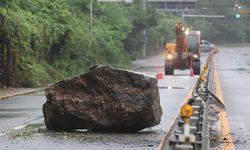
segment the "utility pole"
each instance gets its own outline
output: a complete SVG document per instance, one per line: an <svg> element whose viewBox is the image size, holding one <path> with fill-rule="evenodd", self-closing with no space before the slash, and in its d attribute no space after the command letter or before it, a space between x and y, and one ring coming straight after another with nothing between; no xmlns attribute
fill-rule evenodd
<svg viewBox="0 0 250 150"><path fill-rule="evenodd" d="M4 63L4 51L5 47L4 49L4 43L3 45L4 41L5 40L0 39L0 87L4 87L5 85L5 78Z"/></svg>
<svg viewBox="0 0 250 150"><path fill-rule="evenodd" d="M92 32L93 20L93 0L90 0L90 33L92 36Z"/></svg>
<svg viewBox="0 0 250 150"><path fill-rule="evenodd" d="M144 39L143 52L143 58L147 57L146 56L146 46L147 36L146 38L147 34L145 28L143 32ZM143 2L142 3L143 7L143 11L147 10L146 9L146 0L142 0Z"/></svg>

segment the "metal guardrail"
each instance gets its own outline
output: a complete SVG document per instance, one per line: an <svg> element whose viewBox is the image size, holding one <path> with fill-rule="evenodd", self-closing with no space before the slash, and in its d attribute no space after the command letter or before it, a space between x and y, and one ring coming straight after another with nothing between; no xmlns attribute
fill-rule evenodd
<svg viewBox="0 0 250 150"><path fill-rule="evenodd" d="M182 108L186 105L191 106L192 114L191 116L185 116L181 110L173 124L163 139L157 150L203 150L216 149L220 147L219 141L220 135L218 131L220 127L218 122L219 118L219 112L225 110L225 105L208 89L213 89L212 83L210 83L210 79L213 75L213 66L207 63L204 68L200 77L194 87L192 93L192 97L186 102ZM186 111L184 107L184 111L188 112L191 110L187 110Z"/></svg>

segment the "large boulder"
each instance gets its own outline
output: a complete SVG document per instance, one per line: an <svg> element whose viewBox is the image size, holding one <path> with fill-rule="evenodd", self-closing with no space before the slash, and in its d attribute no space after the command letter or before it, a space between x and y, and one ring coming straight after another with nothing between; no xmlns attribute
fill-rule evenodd
<svg viewBox="0 0 250 150"><path fill-rule="evenodd" d="M121 132L132 132L136 131L159 124L162 113L160 105L159 95L158 91L157 80L153 77L130 71L117 69L106 66L94 66L89 72L78 77L75 77L63 80L48 87L45 91L45 93L47 100L43 107L43 112L46 126L49 130L62 131L77 129L86 129Z"/></svg>

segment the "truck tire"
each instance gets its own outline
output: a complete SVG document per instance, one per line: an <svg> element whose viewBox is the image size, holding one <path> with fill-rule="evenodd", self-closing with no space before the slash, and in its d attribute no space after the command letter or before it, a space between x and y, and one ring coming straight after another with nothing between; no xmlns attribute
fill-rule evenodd
<svg viewBox="0 0 250 150"><path fill-rule="evenodd" d="M165 75L173 75L174 74L174 70L173 63L171 62L165 62Z"/></svg>
<svg viewBox="0 0 250 150"><path fill-rule="evenodd" d="M194 61L193 59L192 66L193 69L194 75L200 75L200 59L195 59Z"/></svg>

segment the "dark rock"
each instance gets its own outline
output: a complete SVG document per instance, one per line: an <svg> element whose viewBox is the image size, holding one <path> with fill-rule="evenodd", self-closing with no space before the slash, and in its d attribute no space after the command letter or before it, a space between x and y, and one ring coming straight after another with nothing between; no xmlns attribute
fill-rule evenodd
<svg viewBox="0 0 250 150"><path fill-rule="evenodd" d="M153 77L130 71L117 69L106 66L96 66L91 68L89 72L78 77L75 77L63 80L48 87L45 91L47 100L43 107L43 112L46 126L49 130L62 131L77 129L88 129L106 131L131 132L137 131L147 127L151 127L155 125L159 124L162 113L160 105L159 95L158 91L157 80Z"/></svg>

